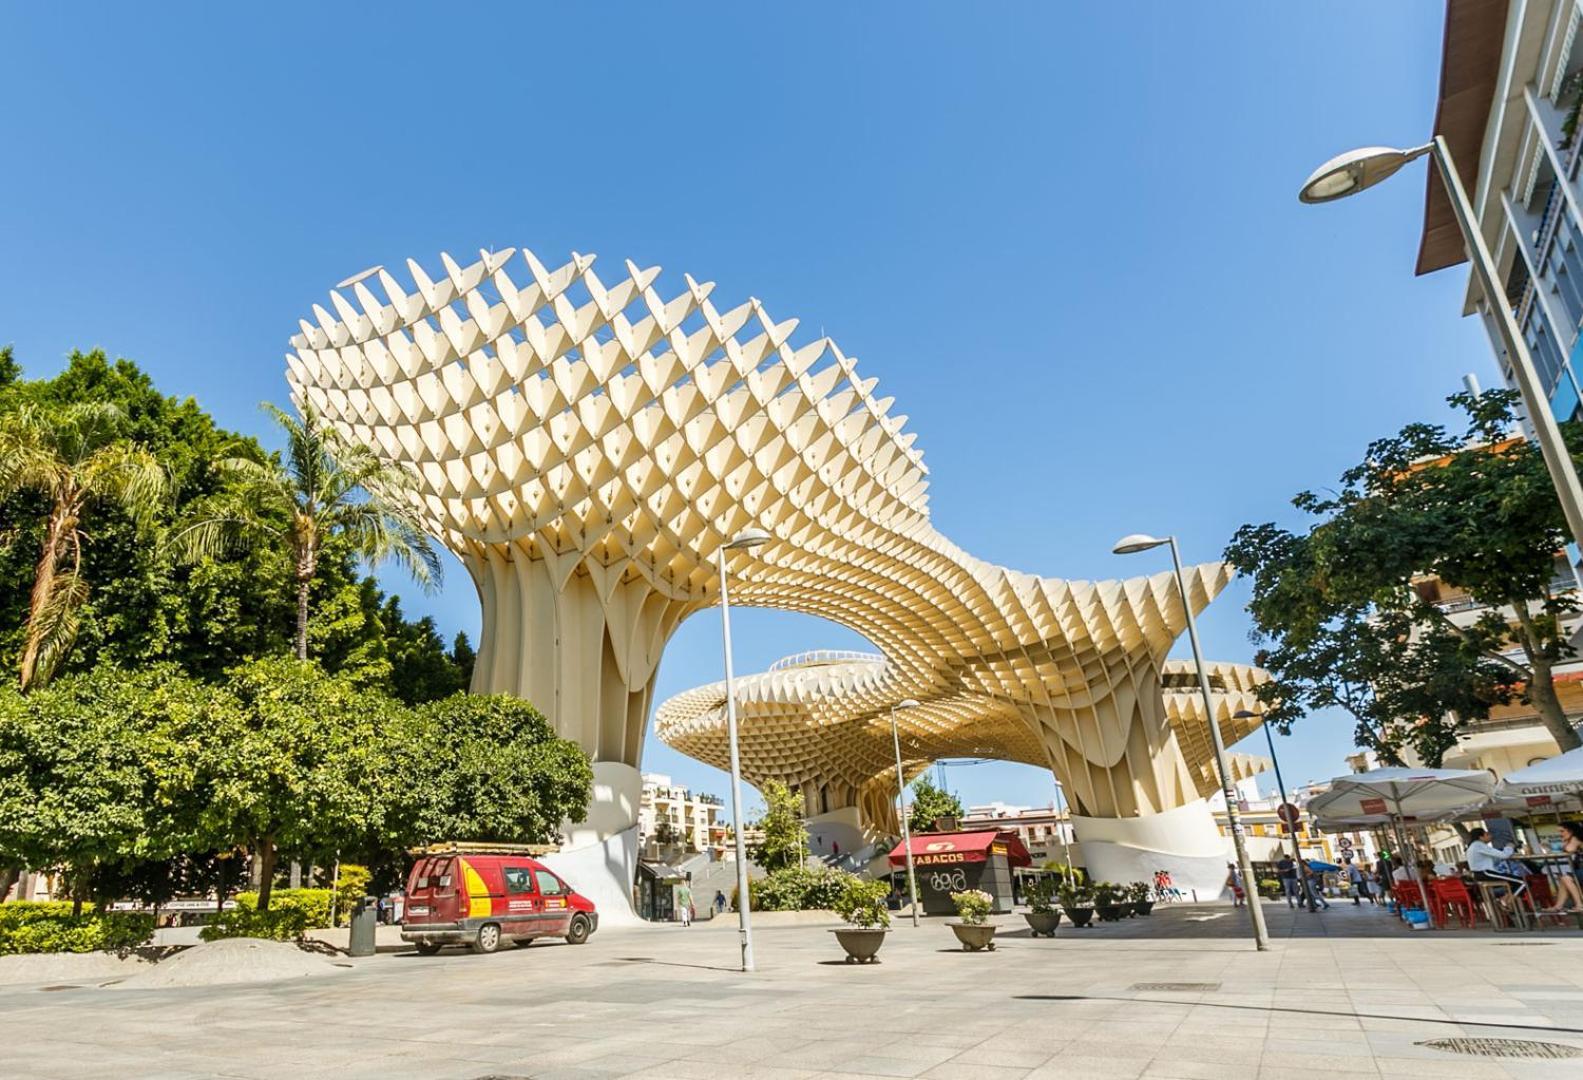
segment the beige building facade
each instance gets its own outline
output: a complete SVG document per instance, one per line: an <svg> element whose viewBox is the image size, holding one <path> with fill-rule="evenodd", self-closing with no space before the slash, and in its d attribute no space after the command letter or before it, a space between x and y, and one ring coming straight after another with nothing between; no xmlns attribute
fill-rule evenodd
<svg viewBox="0 0 1583 1080"><path fill-rule="evenodd" d="M734 602L811 613L843 624L872 641L883 662L825 666L744 680L744 764L750 776L801 770L855 826L886 812L877 780L890 757L884 716L908 697L923 702L903 718L913 773L940 751L984 746L997 756L1053 768L1069 793L1092 858L1103 847L1118 879L1165 859L1179 873L1207 872L1225 855L1204 800L1215 788L1206 724L1219 723L1229 743L1248 733L1235 719L1259 673L1219 664L1215 716L1206 717L1166 655L1185 625L1185 609L1170 573L1100 583L1038 577L975 559L936 531L929 520L927 468L903 415L829 338L804 336L752 297L717 306L713 282L662 282L659 269L627 262L602 275L589 254L549 267L527 250L505 249L461 263L443 254L434 273L409 260L405 281L379 266L347 279L301 321L286 362L294 399L336 431L412 473L414 505L474 578L484 623L473 688L527 697L594 759L595 793L587 821L569 828L558 868L597 899L625 905L635 869L641 782L638 770L658 663L680 621L719 602L718 554L728 540L750 526L770 533L763 548L727 554ZM659 715L662 738L716 764L723 737L708 694ZM1229 580L1230 570L1214 563L1186 569L1192 606L1202 609Z"/></svg>

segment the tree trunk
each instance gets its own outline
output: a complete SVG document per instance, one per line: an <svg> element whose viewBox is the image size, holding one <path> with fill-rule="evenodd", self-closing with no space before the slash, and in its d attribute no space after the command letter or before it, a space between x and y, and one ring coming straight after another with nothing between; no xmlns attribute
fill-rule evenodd
<svg viewBox="0 0 1583 1080"><path fill-rule="evenodd" d="M0 866L0 902L4 902L9 894L10 890L15 886L21 875L21 868L9 866Z"/></svg>
<svg viewBox="0 0 1583 1080"><path fill-rule="evenodd" d="M42 634L41 615L49 603L55 588L65 514L58 506L51 514L36 569L30 600L26 638L20 665L20 688L26 692L35 682Z"/></svg>
<svg viewBox="0 0 1583 1080"><path fill-rule="evenodd" d="M308 650L307 637L309 610L309 596L311 577L302 577L299 571L297 582L297 604L295 645L297 658L302 661L308 659Z"/></svg>
<svg viewBox="0 0 1583 1080"><path fill-rule="evenodd" d="M259 848L261 871L256 908L259 912L268 910L276 868L277 858L276 846L272 837L266 837L260 843Z"/></svg>
<svg viewBox="0 0 1583 1080"><path fill-rule="evenodd" d="M1515 610L1522 633L1521 640L1530 665L1531 676L1528 682L1528 696L1544 725L1563 752L1583 747L1583 741L1568 720L1554 687L1552 662L1546 655L1531 616L1524 604L1517 604Z"/></svg>

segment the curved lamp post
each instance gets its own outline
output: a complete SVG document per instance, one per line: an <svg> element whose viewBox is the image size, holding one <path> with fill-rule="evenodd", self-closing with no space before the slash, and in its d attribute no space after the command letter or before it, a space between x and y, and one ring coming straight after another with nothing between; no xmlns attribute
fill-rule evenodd
<svg viewBox="0 0 1583 1080"><path fill-rule="evenodd" d="M1572 458L1566 447L1500 277L1444 138L1438 135L1429 143L1408 149L1371 147L1354 150L1329 160L1313 172L1299 191L1299 201L1310 204L1329 202L1352 195L1385 180L1414 159L1428 155L1433 157L1446 189L1479 286L1493 313L1499 336L1512 367L1512 371L1575 544L1583 550L1583 490Z"/></svg>
<svg viewBox="0 0 1583 1080"><path fill-rule="evenodd" d="M720 547L717 553L722 621L732 807L737 867L739 930L742 972L755 971L750 922L750 894L743 829L738 727L734 695L733 670L726 557L728 551L751 549L770 541L769 534L761 530L749 529L741 532Z"/></svg>
<svg viewBox="0 0 1583 1080"><path fill-rule="evenodd" d="M917 700L908 698L894 704L890 711L890 724L892 729L898 787L897 811L901 826L912 920L914 927L919 926L918 902L912 849L910 843L910 829L905 812L904 801L905 785L896 716L897 710L915 708L920 705Z"/></svg>
<svg viewBox="0 0 1583 1080"><path fill-rule="evenodd" d="M1114 554L1130 554L1168 545L1182 603L1217 767L1226 804L1228 826L1231 832L1253 927L1256 947L1260 952L1268 949L1268 937L1255 878L1244 840L1235 791L1231 781L1224 745L1215 716L1208 676L1201 653L1193 610L1183 574L1176 537L1158 538L1144 534L1131 534L1118 541L1113 548Z"/></svg>

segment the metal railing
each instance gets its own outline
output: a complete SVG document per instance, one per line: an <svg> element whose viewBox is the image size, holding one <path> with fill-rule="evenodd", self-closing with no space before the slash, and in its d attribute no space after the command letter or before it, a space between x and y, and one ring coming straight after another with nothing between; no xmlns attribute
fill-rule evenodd
<svg viewBox="0 0 1583 1080"><path fill-rule="evenodd" d="M885 664L887 659L882 655L850 650L817 649L800 652L780 659L769 665L768 672L775 672L797 668L832 665L832 664L865 662Z"/></svg>

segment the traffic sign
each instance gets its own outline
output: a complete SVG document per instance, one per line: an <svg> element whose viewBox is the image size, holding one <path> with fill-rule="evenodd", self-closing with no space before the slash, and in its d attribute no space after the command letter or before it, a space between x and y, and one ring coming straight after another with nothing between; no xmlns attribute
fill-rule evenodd
<svg viewBox="0 0 1583 1080"><path fill-rule="evenodd" d="M1301 812L1297 806L1288 802L1280 805L1277 809L1277 817L1284 823L1288 825L1296 825L1300 819Z"/></svg>

